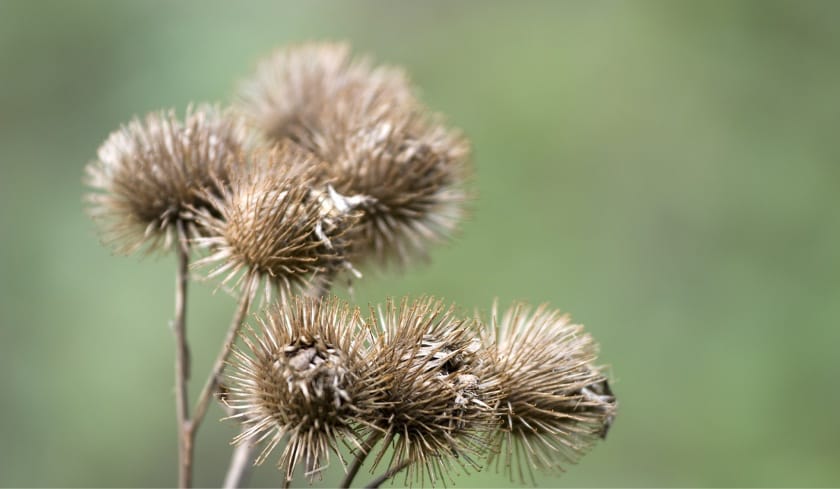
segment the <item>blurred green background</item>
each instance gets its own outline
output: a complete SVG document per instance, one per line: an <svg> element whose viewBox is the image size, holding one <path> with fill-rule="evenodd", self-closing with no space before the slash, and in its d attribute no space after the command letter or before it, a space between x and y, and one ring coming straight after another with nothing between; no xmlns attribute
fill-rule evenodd
<svg viewBox="0 0 840 489"><path fill-rule="evenodd" d="M172 388L173 338L167 326L172 314L173 258L116 257L98 243L95 226L83 213L83 168L109 133L136 114L201 101L229 102L238 81L251 73L258 59L285 43L316 39L350 40L357 52L406 67L427 103L469 134L474 147L478 198L458 240L434 250L432 262L401 275L370 273L355 286L355 301L363 306L391 295L433 293L468 308L488 308L494 297L550 303L573 314L602 344L602 361L610 365L621 410L608 439L560 478L540 476L545 486L840 486L840 136L840 2L785 1L422 2L232 2L0 1L0 6L0 385L0 486L168 486L175 483L176 444ZM192 288L189 321L196 379L203 379L235 305L230 297L203 283ZM236 428L215 407L198 438L197 484L219 485ZM500 475L490 471L455 479L456 486L516 486ZM279 475L270 462L255 471L253 485L279 485ZM336 469L320 485L335 484Z"/></svg>

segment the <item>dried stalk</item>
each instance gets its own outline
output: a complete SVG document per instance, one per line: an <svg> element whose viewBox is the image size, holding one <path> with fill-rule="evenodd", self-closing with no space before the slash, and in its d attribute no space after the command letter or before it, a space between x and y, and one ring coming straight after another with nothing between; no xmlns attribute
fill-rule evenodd
<svg viewBox="0 0 840 489"><path fill-rule="evenodd" d="M362 466L366 458L373 448L383 435L380 431L375 431L365 440L360 451L356 455L339 487L343 489L349 488L359 470Z"/></svg>
<svg viewBox="0 0 840 489"><path fill-rule="evenodd" d="M179 456L178 471L178 483L181 488L192 487L192 470L193 448L192 424L189 417L188 396L188 385L190 365L190 356L186 333L186 310L188 274L189 248L182 222L178 221L176 226L178 242L176 247L177 263L175 298L175 316L172 325L176 340L175 384L176 412L178 428L178 452Z"/></svg>
<svg viewBox="0 0 840 489"><path fill-rule="evenodd" d="M253 446L250 442L246 441L241 444L236 446L232 455L231 461L222 487L226 489L234 489L242 486L247 479L251 465Z"/></svg>
<svg viewBox="0 0 840 489"><path fill-rule="evenodd" d="M221 349L214 363L211 371L199 396L191 425L191 436L195 437L194 434L206 414L210 401L216 392L220 382L220 378L237 336L238 332L250 306L251 301L253 294L253 285L243 288L237 310L232 320L223 344Z"/></svg>
<svg viewBox="0 0 840 489"><path fill-rule="evenodd" d="M394 476L401 471L410 465L411 461L409 460L404 460L404 461L379 476L371 481L365 488L368 489L375 489L380 487L382 483L383 483Z"/></svg>

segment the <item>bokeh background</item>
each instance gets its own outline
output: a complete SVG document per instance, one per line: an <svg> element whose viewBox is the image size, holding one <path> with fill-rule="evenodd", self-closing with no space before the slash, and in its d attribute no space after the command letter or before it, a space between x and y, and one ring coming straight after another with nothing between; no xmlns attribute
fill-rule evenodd
<svg viewBox="0 0 840 489"><path fill-rule="evenodd" d="M355 285L354 301L363 306L393 295L432 293L471 309L516 299L552 303L586 325L602 345L602 362L610 365L621 410L609 438L561 477L539 476L543 486L840 486L840 72L840 3L811 1L390 2L0 1L0 7L0 486L168 486L175 483L176 444L172 387L173 339L167 325L172 314L173 258L116 257L99 244L95 227L83 212L83 168L109 133L136 114L203 101L230 102L238 81L251 73L258 58L287 43L316 39L350 40L357 52L406 67L428 104L470 135L474 148L478 198L458 240L434 250L432 262L401 275L370 273ZM235 306L233 299L206 283L191 288L189 325L197 374L207 369ZM206 487L221 483L235 429L215 407L198 438L197 483ZM491 470L455 480L457 486L516 486ZM253 485L279 485L279 474L269 462L252 477ZM337 469L318 485L336 484Z"/></svg>

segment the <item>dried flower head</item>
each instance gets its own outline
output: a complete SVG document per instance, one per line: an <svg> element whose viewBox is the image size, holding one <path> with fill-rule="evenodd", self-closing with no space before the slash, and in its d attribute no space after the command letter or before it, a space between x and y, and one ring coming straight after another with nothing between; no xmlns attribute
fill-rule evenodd
<svg viewBox="0 0 840 489"><path fill-rule="evenodd" d="M290 143L251 154L251 165L236 174L220 196L211 190L201 195L212 204L212 211L197 211L198 222L212 233L208 236L195 239L198 244L211 250L210 255L196 262L196 266L213 265L208 277L223 276L222 284L232 282L253 293L261 279L265 278L266 298L274 285L284 294L296 286L307 288L331 277L339 270L347 269L354 270L346 258L347 231L359 216L354 210L356 199L343 196L320 181L324 166L313 156Z"/></svg>
<svg viewBox="0 0 840 489"><path fill-rule="evenodd" d="M526 472L532 477L532 468L562 470L565 464L576 462L597 440L605 436L615 414L617 405L606 379L593 364L597 357L597 345L589 334L583 333L583 327L569 323L569 317L542 305L532 311L529 306L519 303L507 310L501 320L497 321L495 305L493 311L493 327L496 337L495 369L502 379L502 397L498 411L503 420L491 458L504 458L505 468L512 476L515 471L522 482Z"/></svg>
<svg viewBox="0 0 840 489"><path fill-rule="evenodd" d="M330 173L340 192L369 196L369 203L363 207L364 213L354 239L354 258L386 265L392 262L402 267L416 258L426 259L430 245L445 241L453 235L465 214L465 205L469 197L466 185L471 172L469 162L469 142L458 133L448 129L435 117L416 109L402 108L355 121L355 128L332 131L333 142L318 153L331 162Z"/></svg>
<svg viewBox="0 0 840 489"><path fill-rule="evenodd" d="M249 120L271 138L279 140L290 139L313 152L329 164L329 175L338 190L349 195L368 196L361 223L354 237L353 258L383 265L391 263L406 265L414 258L426 258L430 244L444 241L452 235L463 217L467 194L465 184L469 174L469 144L462 135L445 127L438 116L432 115L419 103L405 74L392 67L374 67L367 58L351 59L347 44L326 44L297 45L280 51L259 65L256 77L242 86L239 106Z"/></svg>
<svg viewBox="0 0 840 489"><path fill-rule="evenodd" d="M237 169L233 162L248 143L248 133L242 120L213 106L201 105L187 110L184 122L180 122L172 111L150 113L142 122L136 119L112 133L98 151L98 159L87 166L87 183L99 192L90 193L86 199L91 203L90 214L100 224L104 241L113 245L119 253L129 254L146 245L147 252L170 247L177 222L182 224L188 237L203 234L193 219L192 209L206 208L206 200L196 192L201 188L218 195Z"/></svg>
<svg viewBox="0 0 840 489"><path fill-rule="evenodd" d="M368 58L351 58L349 45L345 43L311 42L282 48L258 64L255 76L241 85L237 105L248 120L270 138L279 141L289 138L307 147L324 135L323 131L326 127L322 117L325 108L345 100L348 96L373 102L380 99L391 103L414 99L410 85L402 70L385 66L374 67Z"/></svg>
<svg viewBox="0 0 840 489"><path fill-rule="evenodd" d="M304 464L308 476L313 477L328 465L330 452L339 454L337 441L341 440L357 449L361 447L357 434L357 421L371 407L370 395L357 379L365 366L363 343L365 336L359 334L358 310L351 310L347 304L337 299L295 298L268 309L265 319L260 318L258 330L243 335L244 348L234 350L234 367L230 375L229 405L239 413L231 417L242 420L246 429L234 439L235 443L257 443L268 440L255 463L261 464L284 439L286 444L278 462L288 481L297 465Z"/></svg>
<svg viewBox="0 0 840 489"><path fill-rule="evenodd" d="M378 406L373 424L386 434L384 443L376 458L374 466L380 461L389 446L393 448L389 469L409 462L407 477L425 479L426 475L433 484L451 468L453 460L462 466L478 467L473 456L483 451L487 434L497 426L494 410L498 397L498 387L494 375L489 370L477 333L470 322L455 316L453 308L431 298L422 298L410 303L406 297L398 306L390 300L370 320L371 327L377 329L379 335L372 348L371 369L366 376L367 390L376 395Z"/></svg>

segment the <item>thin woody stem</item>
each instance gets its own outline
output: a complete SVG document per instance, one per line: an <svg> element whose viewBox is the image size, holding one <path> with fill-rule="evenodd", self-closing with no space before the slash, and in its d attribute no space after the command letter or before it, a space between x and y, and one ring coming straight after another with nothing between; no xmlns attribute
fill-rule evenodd
<svg viewBox="0 0 840 489"><path fill-rule="evenodd" d="M368 489L374 489L378 488L386 481L391 478L404 469L410 465L411 461L409 460L404 460L404 461L379 476L371 481L365 488Z"/></svg>
<svg viewBox="0 0 840 489"><path fill-rule="evenodd" d="M380 431L375 431L363 442L362 449L356 455L339 487L343 489L349 488L354 479L369 453L383 435Z"/></svg>
<svg viewBox="0 0 840 489"><path fill-rule="evenodd" d="M253 446L249 440L244 440L241 444L236 446L232 455L231 461L222 487L226 489L234 489L242 486L247 479L248 469L251 464L251 455L253 450Z"/></svg>
<svg viewBox="0 0 840 489"><path fill-rule="evenodd" d="M216 392L219 385L220 378L237 336L238 332L250 306L253 286L251 281L248 281L242 291L238 307L229 327L228 331L221 349L214 363L211 371L199 396L193 418L191 429L193 437L195 431L201 423L207 411L210 401Z"/></svg>
<svg viewBox="0 0 840 489"><path fill-rule="evenodd" d="M177 233L177 265L175 295L175 315L172 325L176 341L175 382L176 411L178 430L178 483L180 488L189 488L192 484L192 469L193 447L192 424L189 417L188 394L188 382L190 374L190 356L186 333L186 311L188 276L189 248L182 221L177 221L176 227Z"/></svg>

